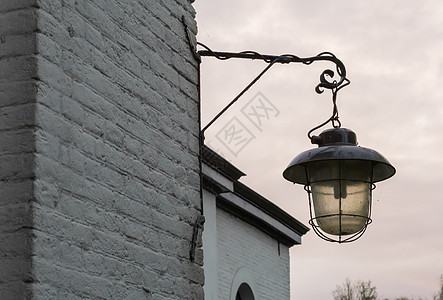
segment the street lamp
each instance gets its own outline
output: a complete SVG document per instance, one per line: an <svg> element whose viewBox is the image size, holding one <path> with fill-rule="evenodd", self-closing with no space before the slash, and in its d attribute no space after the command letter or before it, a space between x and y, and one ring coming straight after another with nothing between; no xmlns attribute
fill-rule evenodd
<svg viewBox="0 0 443 300"><path fill-rule="evenodd" d="M365 232L367 225L371 223L371 213L372 191L375 187L375 183L389 178L395 174L395 168L381 154L374 150L357 146L356 134L349 129L339 128L333 128L324 131L317 137L312 137L312 142L318 144L318 148L305 151L295 157L283 173L284 178L294 183L303 184L308 195L310 210L310 223L317 235L328 241L343 243L356 240Z"/></svg>
<svg viewBox="0 0 443 300"><path fill-rule="evenodd" d="M293 55L283 55L279 56L263 55L256 52L248 51L237 53L213 51L203 44L197 43L206 50L197 51L197 58L204 56L210 56L222 60L234 58L259 59L268 63L267 67L241 92L201 130L201 140L203 141L205 131L256 82L276 63L286 64L295 62L309 65L316 61L328 61L334 63L340 79L333 81L334 71L327 69L320 75L320 82L315 89L320 95L326 88L332 91L333 112L331 117L308 132L308 136L312 144L317 144L318 148L305 151L295 157L283 173L283 177L289 181L304 185L308 195L310 214L309 224L313 227L315 233L324 240L341 243L352 242L362 236L371 220L371 213L372 191L375 187L375 183L392 177L395 173L395 168L381 154L374 150L357 146L356 134L352 131L341 127L338 115L338 109L336 104L338 91L350 83L346 76L346 70L344 64L331 53L325 52L313 57L303 58ZM328 124L332 123L332 128L324 131L317 136L310 135L312 132Z"/></svg>

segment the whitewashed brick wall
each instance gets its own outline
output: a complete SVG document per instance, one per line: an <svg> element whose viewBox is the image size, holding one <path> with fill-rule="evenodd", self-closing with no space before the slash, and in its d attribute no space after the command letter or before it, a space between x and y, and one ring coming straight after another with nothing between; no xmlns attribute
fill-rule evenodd
<svg viewBox="0 0 443 300"><path fill-rule="evenodd" d="M290 298L289 277L289 248L282 244L279 245L277 241L256 227L245 222L233 215L221 209L217 209L216 215L217 225L218 281L219 299L230 299L231 287L236 272L241 268L245 268L251 271L254 282L248 283L256 286L257 290L255 295L256 299L265 300L272 300L277 299L282 300Z"/></svg>
<svg viewBox="0 0 443 300"><path fill-rule="evenodd" d="M202 252L198 251L195 263L189 261L189 252L193 224L200 212L198 149L198 81L197 64L192 55L181 19L183 15L194 34L196 30L193 8L188 0L134 1L80 0L6 0L0 3L0 272L0 299L203 299Z"/></svg>
<svg viewBox="0 0 443 300"><path fill-rule="evenodd" d="M33 234L32 210L34 171L35 136L33 127L36 90L36 85L32 79L36 74L36 59L34 55L36 49L35 34L36 24L34 11L26 8L32 3L23 1L0 1L0 8L0 299L21 299L28 298L31 294L30 282L34 280L31 271L32 238Z"/></svg>

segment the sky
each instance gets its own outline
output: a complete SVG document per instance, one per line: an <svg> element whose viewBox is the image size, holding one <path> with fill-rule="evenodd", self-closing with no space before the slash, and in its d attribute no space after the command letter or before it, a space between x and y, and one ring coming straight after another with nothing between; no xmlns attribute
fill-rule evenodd
<svg viewBox="0 0 443 300"><path fill-rule="evenodd" d="M389 180L378 183L373 195L372 221L363 237L355 242L341 245L323 241L311 230L302 238L302 245L291 247L291 299L314 300L332 299L332 291L347 279L371 281L381 299L405 297L431 299L438 289L440 276L443 272L443 197L440 190L443 182L443 0L406 1L390 0L357 1L353 0L330 1L272 0L197 0L193 3L197 13L198 40L214 50L235 52L250 50L272 55L293 54L302 57L314 56L325 51L333 52L345 65L351 84L339 91L337 103L342 126L356 132L359 145L382 153L397 169L397 174ZM282 177L282 172L298 153L313 148L306 135L309 130L329 118L332 110L331 93L327 91L320 95L314 93L321 71L336 67L328 62L316 62L308 66L298 64L276 65L225 114L206 131L206 143L248 175L240 180L305 224L309 224L309 210L307 196L302 186L291 184ZM221 61L204 56L201 68L202 124L204 125L244 88L267 64L261 61L237 60ZM246 128L247 142L234 147L220 133L233 122ZM260 100L271 108L261 121L248 119L244 113Z"/></svg>

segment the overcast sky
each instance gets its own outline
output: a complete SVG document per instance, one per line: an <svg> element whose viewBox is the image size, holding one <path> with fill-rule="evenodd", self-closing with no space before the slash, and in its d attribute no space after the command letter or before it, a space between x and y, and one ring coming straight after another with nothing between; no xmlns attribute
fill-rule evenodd
<svg viewBox="0 0 443 300"><path fill-rule="evenodd" d="M303 57L316 55L329 50L345 63L351 84L340 91L338 97L339 113L343 126L356 132L360 146L378 150L396 167L397 173L393 178L378 184L373 196L373 222L363 237L354 243L340 245L326 242L317 237L312 230L303 238L303 244L291 248L291 299L314 300L332 299L332 290L346 279L372 281L381 297L392 299L403 296L430 299L438 289L439 278L443 270L443 121L443 0L406 1L392 0L355 1L249 0L195 0L199 30L198 40L219 51L234 51L252 50L267 54L293 54ZM247 174L242 181L304 223L309 220L308 201L302 186L294 185L284 180L281 174L295 155L313 147L306 136L308 130L329 118L332 108L329 90L318 96L314 90L322 71L335 66L327 63L315 63L309 67L296 64L275 66L225 115L206 132L206 143ZM203 126L266 66L262 61L221 61L204 57L202 67L202 120ZM219 134L231 122L239 122L249 129L251 140L243 149L228 149ZM242 113L257 95L273 105L273 112L257 126Z"/></svg>

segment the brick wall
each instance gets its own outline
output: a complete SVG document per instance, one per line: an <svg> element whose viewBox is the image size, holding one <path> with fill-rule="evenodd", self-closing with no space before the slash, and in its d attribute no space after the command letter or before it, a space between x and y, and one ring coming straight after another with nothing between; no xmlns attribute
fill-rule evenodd
<svg viewBox="0 0 443 300"><path fill-rule="evenodd" d="M247 284L254 284L257 289L255 297L268 300L277 299L281 300L290 298L289 291L289 251L288 247L281 244L279 245L277 241L257 228L243 221L229 213L221 209L217 209L216 215L217 227L218 277L218 285L219 299L234 299L235 295L230 295L233 279L237 271L241 268L245 268L251 271L254 281Z"/></svg>
<svg viewBox="0 0 443 300"><path fill-rule="evenodd" d="M194 12L188 0L137 1L77 0L58 0L24 1L11 0L2 2L0 21L2 25L1 63L0 164L2 169L0 188L2 195L0 221L2 225L0 241L7 240L1 263L12 267L0 273L0 284L11 288L2 289L4 295L19 298L20 293L32 293L33 298L134 299L203 299L202 253L198 252L196 263L188 261L193 224L200 211L198 152L198 85L197 64L192 55L181 19L183 15L195 35ZM15 22L15 26L2 26Z"/></svg>
<svg viewBox="0 0 443 300"><path fill-rule="evenodd" d="M31 1L2 1L0 7L0 299L22 299L30 295L29 283L32 279L31 269L32 233L32 209L33 191L35 139L33 130L36 86L32 79L36 75L35 42L35 30L36 26L34 10L26 8Z"/></svg>

